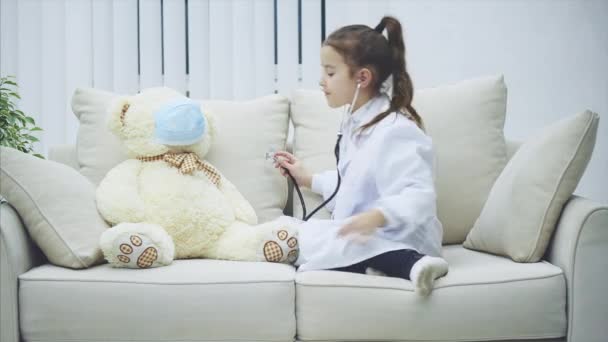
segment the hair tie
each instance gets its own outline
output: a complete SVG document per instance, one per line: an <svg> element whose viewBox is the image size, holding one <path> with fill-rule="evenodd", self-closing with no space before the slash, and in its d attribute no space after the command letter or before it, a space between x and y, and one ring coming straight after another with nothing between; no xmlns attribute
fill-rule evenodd
<svg viewBox="0 0 608 342"><path fill-rule="evenodd" d="M377 32L381 34L383 34L382 33L386 27L386 21L384 17L376 26L374 29Z"/></svg>

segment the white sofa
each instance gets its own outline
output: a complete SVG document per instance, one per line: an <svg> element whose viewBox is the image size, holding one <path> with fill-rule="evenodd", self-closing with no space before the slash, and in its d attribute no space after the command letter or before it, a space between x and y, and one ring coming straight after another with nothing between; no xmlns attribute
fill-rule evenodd
<svg viewBox="0 0 608 342"><path fill-rule="evenodd" d="M329 271L297 272L293 267L282 264L237 262L210 260L178 260L168 267L143 270L112 269L106 264L76 270L53 265L44 256L32 241L19 215L8 202L0 206L1 318L0 341L5 342L30 341L433 341L566 341L587 342L608 340L608 296L605 291L608 278L608 206L573 195L564 207L547 251L541 261L534 263L517 263L508 258L463 248L462 243L446 243L443 253L450 265L449 275L437 281L434 291L429 297L416 296L410 282L400 279ZM82 164L74 145L51 148L49 158L81 171ZM296 128L293 150L297 152L307 136L298 131L298 122L293 116ZM509 158L517 150L518 144L508 143ZM297 97L292 99L292 117L295 113L293 107L302 97ZM290 199L285 212L292 212L292 203ZM332 163L329 152L324 163Z"/></svg>

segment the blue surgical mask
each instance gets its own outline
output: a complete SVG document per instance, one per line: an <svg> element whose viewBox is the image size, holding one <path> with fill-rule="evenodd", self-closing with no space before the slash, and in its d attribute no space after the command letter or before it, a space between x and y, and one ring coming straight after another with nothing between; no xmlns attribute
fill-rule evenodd
<svg viewBox="0 0 608 342"><path fill-rule="evenodd" d="M156 142L166 145L175 146L191 145L201 140L205 133L206 129L206 123L203 112L201 111L200 104L187 98L181 98L164 105L155 112L155 138Z"/></svg>

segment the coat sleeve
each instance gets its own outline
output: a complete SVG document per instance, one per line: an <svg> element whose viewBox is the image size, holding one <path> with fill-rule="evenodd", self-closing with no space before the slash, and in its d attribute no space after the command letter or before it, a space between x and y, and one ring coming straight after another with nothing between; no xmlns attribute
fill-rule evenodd
<svg viewBox="0 0 608 342"><path fill-rule="evenodd" d="M390 130L384 137L376 154L377 158L375 177L376 186L380 197L372 207L381 210L387 222L385 228L401 228L414 227L424 223L436 216L436 196L433 178L433 163L434 159L431 139L416 127L401 128L400 130Z"/></svg>
<svg viewBox="0 0 608 342"><path fill-rule="evenodd" d="M325 200L331 196L335 190L337 183L337 170L330 170L314 174L312 179L311 190L316 193L322 195L324 200ZM334 210L335 206L335 197L325 206L330 212Z"/></svg>

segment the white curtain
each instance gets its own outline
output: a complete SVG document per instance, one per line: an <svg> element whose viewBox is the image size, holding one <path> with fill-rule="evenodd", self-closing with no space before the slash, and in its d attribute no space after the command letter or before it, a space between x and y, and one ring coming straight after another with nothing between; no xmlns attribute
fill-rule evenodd
<svg viewBox="0 0 608 342"><path fill-rule="evenodd" d="M70 103L73 90L78 87L90 87L131 94L145 88L162 85L174 88L195 98L232 99L247 99L275 92L274 29L274 0L5 0L0 0L0 75L16 75L21 97L19 107L34 118L43 129L37 149L45 154L49 146L75 142L77 121L71 111ZM279 1L281 8L292 6L289 10L297 9L297 1ZM285 36L281 39L293 40L298 38Z"/></svg>
<svg viewBox="0 0 608 342"><path fill-rule="evenodd" d="M16 75L22 98L19 105L24 112L34 117L43 129L37 149L45 155L49 146L74 142L78 123L71 111L70 102L76 87L92 87L128 94L150 87L163 85L174 88L194 98L226 99L243 100L276 92L289 96L295 87L318 88L320 64L319 53L322 36L321 0L0 0L1 30L0 75ZM352 1L326 0L326 34L342 25L359 21L373 26L390 7L390 1Z"/></svg>

